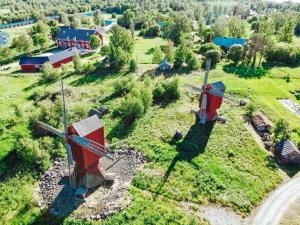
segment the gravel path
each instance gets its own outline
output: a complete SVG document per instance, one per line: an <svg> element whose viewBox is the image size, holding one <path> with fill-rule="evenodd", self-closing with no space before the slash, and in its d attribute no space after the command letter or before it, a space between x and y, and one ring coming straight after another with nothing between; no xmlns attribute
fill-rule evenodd
<svg viewBox="0 0 300 225"><path fill-rule="evenodd" d="M300 197L300 176L298 176L286 183L281 186L270 195L267 200L263 203L255 217L253 223L251 224L256 225L278 225L283 215L288 208L290 204Z"/></svg>
<svg viewBox="0 0 300 225"><path fill-rule="evenodd" d="M127 149L125 146L115 152L114 160L111 160L105 157L102 158L102 162L107 172L111 172L116 174L116 181L112 184L104 184L96 188L89 190L88 198L82 199L75 197L74 193L71 189L67 180L61 179L64 173L67 169L67 164L66 160L56 160L53 166L43 175L39 184L39 190L38 190L40 198L39 202L39 206L43 208L49 207L50 213L53 215L61 217L67 217L69 216L82 219L84 218L98 220L113 214L117 211L121 210L130 204L130 197L126 194L131 181L137 167L144 163L145 161L144 157L132 149Z"/></svg>
<svg viewBox="0 0 300 225"><path fill-rule="evenodd" d="M287 108L298 116L300 117L300 105L297 103L290 99L279 99L278 101L281 103Z"/></svg>

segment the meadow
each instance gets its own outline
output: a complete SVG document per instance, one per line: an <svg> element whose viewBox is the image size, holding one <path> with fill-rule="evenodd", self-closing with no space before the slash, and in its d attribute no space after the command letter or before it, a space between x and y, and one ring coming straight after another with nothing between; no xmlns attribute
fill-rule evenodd
<svg viewBox="0 0 300 225"><path fill-rule="evenodd" d="M158 221L162 224L170 223L177 224L207 224L201 217L187 215L182 208L182 204L187 201L200 205L210 203L223 205L231 208L245 217L259 204L266 195L280 183L283 178L283 173L266 150L260 148L245 127L242 117L244 110L234 102L225 101L219 113L228 119L225 124L218 123L201 126L195 122L195 116L189 112L192 108L197 109L198 102L194 95L184 88L185 83L201 86L203 79L203 71L195 71L188 74L172 74L179 77L181 93L180 100L166 105L152 105L145 115L130 126L125 126L120 119L111 113L103 118L108 142L113 143L119 140L127 139L127 144L132 146L145 155L149 161L142 170L138 171L132 183L129 193L133 200L132 205L124 211L99 224L152 224ZM31 95L38 90L54 92L59 90L59 82L47 83L40 82L40 74L20 73L16 65L15 70L8 73L0 72L0 114L2 119L0 137L1 144L0 159L0 222L6 224L45 224L50 222L47 212L40 210L36 203L36 195L33 191L37 184L39 174L33 170L29 171L19 166L14 151L14 132L21 129L23 133L30 133L26 124L20 122L19 111L24 118L36 110ZM293 137L299 140L298 134L300 119L277 102L277 98L287 97L297 101L288 91L299 87L299 68L274 67L261 74L237 68L228 62L221 62L210 74L209 81L222 80L226 86L226 92L238 98L249 98L274 122L280 118L287 119L294 131ZM126 70L116 73L102 70L86 75L75 75L70 64L69 73L64 80L66 88L84 97L73 99L67 99L67 107L71 108L75 105L81 106L86 114L91 107L107 106L112 113L120 104L123 97L114 96L113 83L131 75ZM144 72L152 62L151 48L165 43L161 38L147 39L138 38L134 54ZM135 86L144 87L145 79L150 79L149 89L153 89L156 82L164 82L171 78L162 76L145 78L146 75L138 77L133 74ZM183 140L173 142L172 138L176 131L183 131ZM81 222L71 219L57 220L55 223L81 224ZM287 83L284 78L288 72L291 76L291 82Z"/></svg>

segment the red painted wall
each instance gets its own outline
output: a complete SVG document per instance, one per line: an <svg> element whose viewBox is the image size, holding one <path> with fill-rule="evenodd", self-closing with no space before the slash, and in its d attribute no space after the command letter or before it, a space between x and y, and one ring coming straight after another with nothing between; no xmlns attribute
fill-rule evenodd
<svg viewBox="0 0 300 225"><path fill-rule="evenodd" d="M38 71L38 69L36 69L35 65L21 65L22 72L23 71Z"/></svg>
<svg viewBox="0 0 300 225"><path fill-rule="evenodd" d="M78 167L85 170L89 170L91 172L97 172L98 170L97 166L98 166L99 159L100 157L94 153L87 149L86 149L75 143L71 142L71 146L72 150L73 158L77 164ZM103 127L85 136L85 138L92 140L103 145L105 144L104 129L104 127ZM72 126L68 128L68 133L78 135L77 131L76 131Z"/></svg>

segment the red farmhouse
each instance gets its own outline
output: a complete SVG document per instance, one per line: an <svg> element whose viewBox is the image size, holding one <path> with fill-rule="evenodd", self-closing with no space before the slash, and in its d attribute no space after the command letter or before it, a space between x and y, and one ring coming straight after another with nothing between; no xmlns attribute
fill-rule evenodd
<svg viewBox="0 0 300 225"><path fill-rule="evenodd" d="M73 49L71 48L66 50L53 54L49 56L38 56L32 57L28 56L24 57L21 58L19 63L21 67L22 71L36 71L40 70L43 64L47 62L51 62L50 63L53 67L57 68L61 66L62 64L67 63L72 61L74 56L77 51L77 49Z"/></svg>
<svg viewBox="0 0 300 225"><path fill-rule="evenodd" d="M57 36L56 39L57 46L63 48L78 47L76 48L90 49L90 39L92 35L96 35L100 38L102 46L103 44L104 38L103 34L102 34L95 29L89 29L75 28L62 26L61 28L60 26L60 31Z"/></svg>

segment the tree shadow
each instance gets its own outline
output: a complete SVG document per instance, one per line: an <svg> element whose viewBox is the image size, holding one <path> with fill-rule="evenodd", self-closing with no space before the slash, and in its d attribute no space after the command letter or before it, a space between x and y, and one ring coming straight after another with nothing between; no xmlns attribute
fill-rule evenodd
<svg viewBox="0 0 300 225"><path fill-rule="evenodd" d="M290 178L294 177L300 170L300 164L293 163L287 164L279 162L276 158L276 157L270 155L265 158L266 164L267 167L273 170L277 170L280 169L286 173Z"/></svg>
<svg viewBox="0 0 300 225"><path fill-rule="evenodd" d="M155 49L152 47L151 49L150 47L146 53L146 55L150 55L154 53Z"/></svg>
<svg viewBox="0 0 300 225"><path fill-rule="evenodd" d="M88 84L99 81L102 81L108 78L115 77L113 76L125 75L129 73L128 71L122 71L122 72L115 70L110 69L112 68L106 67L98 67L96 70L89 74L80 76L77 80L72 81L70 84L73 86L80 86Z"/></svg>
<svg viewBox="0 0 300 225"><path fill-rule="evenodd" d="M223 66L223 71L227 73L231 73L237 75L238 75L238 77L249 79L250 78L260 78L268 74L268 70L262 67L246 66L240 65L236 65L233 63L228 64Z"/></svg>
<svg viewBox="0 0 300 225"><path fill-rule="evenodd" d="M200 122L196 118L195 124L191 126L188 132L182 141L176 143L176 145L178 152L168 167L166 172L162 180L157 189L156 194L159 195L166 182L167 182L170 175L178 161L185 161L190 163L195 169L200 170L199 165L191 161L196 157L204 152L205 150L211 134L213 130L215 122L210 122L203 125L198 123Z"/></svg>
<svg viewBox="0 0 300 225"><path fill-rule="evenodd" d="M133 130L135 126L135 124L134 122L130 124L125 123L124 121L120 120L115 126L114 125L108 134L107 134L106 138L111 141L114 138L120 139L124 139L128 137L129 135Z"/></svg>

